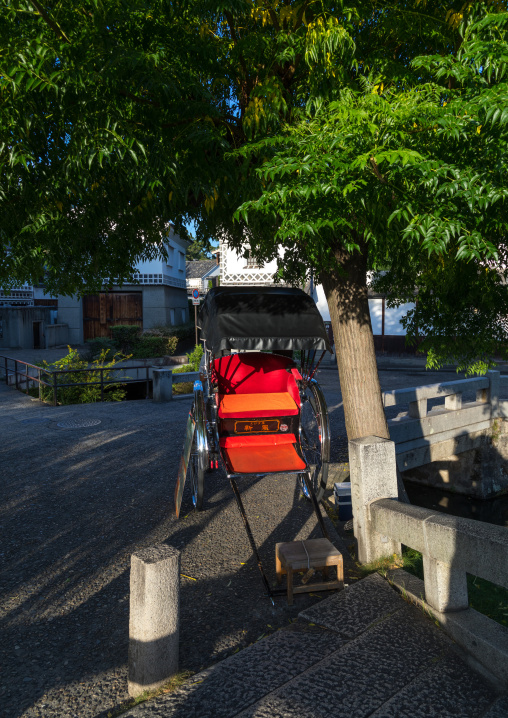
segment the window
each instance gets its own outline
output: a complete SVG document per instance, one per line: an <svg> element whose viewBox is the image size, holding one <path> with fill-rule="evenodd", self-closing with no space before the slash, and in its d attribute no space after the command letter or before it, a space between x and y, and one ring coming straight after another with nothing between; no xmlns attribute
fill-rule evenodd
<svg viewBox="0 0 508 718"><path fill-rule="evenodd" d="M250 249L248 249L248 255L246 259L246 263L245 268L248 269L257 269L261 268L261 266L253 255Z"/></svg>

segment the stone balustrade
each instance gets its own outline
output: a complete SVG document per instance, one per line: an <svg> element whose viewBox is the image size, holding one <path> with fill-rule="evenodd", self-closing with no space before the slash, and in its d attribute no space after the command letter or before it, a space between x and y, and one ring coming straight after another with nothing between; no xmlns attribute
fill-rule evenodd
<svg viewBox="0 0 508 718"><path fill-rule="evenodd" d="M392 499L380 499L371 503L369 509L371 529L422 553L424 562L425 586L426 601L440 612L454 611L467 609L469 605L466 580L466 572L508 589L508 528L469 519L452 516L409 504L404 504Z"/></svg>
<svg viewBox="0 0 508 718"><path fill-rule="evenodd" d="M397 465L400 471L406 471L450 457L481 446L485 436L491 429L494 421L499 418L508 417L508 401L504 402L499 399L501 381L508 381L508 377L500 377L499 371L489 371L486 376L387 392L383 394L384 407L408 406L408 411L388 421L390 437L396 444ZM428 409L428 401L443 398L445 403ZM475 400L465 402L462 397L466 392L475 394Z"/></svg>
<svg viewBox="0 0 508 718"><path fill-rule="evenodd" d="M173 400L173 384L177 383L192 382L199 378L199 372L183 372L173 374L172 368L165 367L161 368L152 368L153 386L153 400L156 402L163 402ZM193 398L193 393L178 395L178 397L186 397Z"/></svg>
<svg viewBox="0 0 508 718"><path fill-rule="evenodd" d="M401 544L419 551L423 557L424 581L420 581L402 571L394 578L394 582L430 609L446 631L468 652L504 684L508 686L508 629L469 608L466 574L472 574L508 589L508 528L448 515L398 502L395 445L393 441L370 436L349 442L350 463L355 536L358 542L358 555L360 562L366 563L401 552Z"/></svg>

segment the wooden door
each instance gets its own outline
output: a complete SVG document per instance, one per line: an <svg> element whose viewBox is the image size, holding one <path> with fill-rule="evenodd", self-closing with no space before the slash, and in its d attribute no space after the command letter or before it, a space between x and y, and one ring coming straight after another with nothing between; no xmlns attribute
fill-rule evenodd
<svg viewBox="0 0 508 718"><path fill-rule="evenodd" d="M142 328L142 292L112 292L110 293L101 293L97 295L88 295L83 297L83 311L84 341L99 337L111 337L111 327L115 325L136 325Z"/></svg>

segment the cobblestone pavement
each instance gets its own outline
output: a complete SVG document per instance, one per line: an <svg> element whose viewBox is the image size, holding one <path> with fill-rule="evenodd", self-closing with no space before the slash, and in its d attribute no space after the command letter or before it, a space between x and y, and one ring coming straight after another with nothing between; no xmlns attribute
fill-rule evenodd
<svg viewBox="0 0 508 718"><path fill-rule="evenodd" d="M127 698L126 683L128 628L128 572L131 553L144 546L165 542L182 550L182 595L181 668L197 672L293 621L299 611L316 603L323 595L300 595L292 608L279 598L274 606L264 597L260 578L228 483L220 470L207 476L204 512L195 513L186 493L180 521L175 520L173 508L174 486L190 401L186 398L163 406L144 401L61 407L46 406L0 384L0 465L2 496L0 511L0 663L1 667L0 714L6 718L46 716L104 717ZM277 476L239 481L246 508L271 581L275 542L317 535L316 522L293 477ZM343 413L336 369L326 367L319 374L330 407L334 462L344 458L346 445ZM451 379L450 375L433 375L430 382L422 373L381 372L384 389ZM61 428L59 422L98 420L102 423L83 428Z"/></svg>

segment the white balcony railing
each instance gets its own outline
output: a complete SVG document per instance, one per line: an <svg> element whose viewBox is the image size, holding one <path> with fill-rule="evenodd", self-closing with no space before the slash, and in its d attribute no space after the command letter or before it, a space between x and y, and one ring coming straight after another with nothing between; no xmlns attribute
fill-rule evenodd
<svg viewBox="0 0 508 718"><path fill-rule="evenodd" d="M10 290L6 290L0 289L0 306L33 306L34 302L34 295L33 286L26 284L21 285Z"/></svg>

